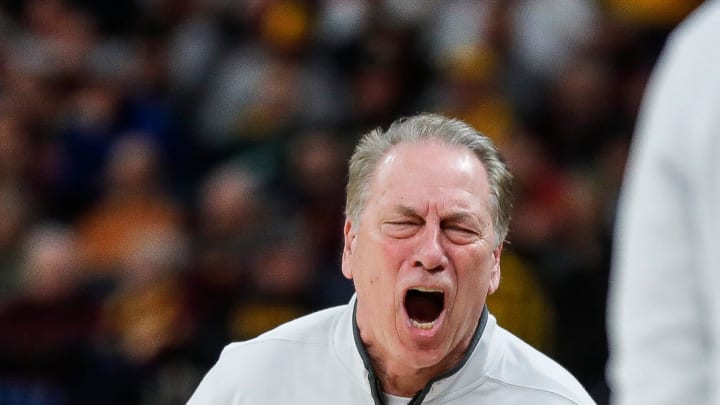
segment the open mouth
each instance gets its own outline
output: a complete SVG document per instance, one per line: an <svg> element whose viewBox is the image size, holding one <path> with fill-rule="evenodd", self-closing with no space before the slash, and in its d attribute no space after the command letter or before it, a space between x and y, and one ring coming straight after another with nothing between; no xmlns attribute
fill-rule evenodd
<svg viewBox="0 0 720 405"><path fill-rule="evenodd" d="M405 309L413 325L418 328L423 329L428 329L432 328L442 312L444 308L444 293L439 290L416 288L412 288L407 291L404 302Z"/></svg>

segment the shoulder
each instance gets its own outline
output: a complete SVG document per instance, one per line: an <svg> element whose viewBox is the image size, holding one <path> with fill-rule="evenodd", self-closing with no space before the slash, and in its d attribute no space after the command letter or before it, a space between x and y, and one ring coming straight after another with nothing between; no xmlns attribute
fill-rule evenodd
<svg viewBox="0 0 720 405"><path fill-rule="evenodd" d="M671 35L670 40L671 47L691 47L701 45L706 45L705 50L718 49L715 45L717 34L720 33L720 1L715 0L707 1L701 5L676 28Z"/></svg>
<svg viewBox="0 0 720 405"><path fill-rule="evenodd" d="M675 92L687 99L682 101L692 101L698 98L698 92L702 95L712 96L720 83L716 74L716 67L720 60L720 48L716 44L720 31L720 1L709 1L700 6L673 31L668 38L664 49L657 62L656 70L650 84L650 95L654 94L651 85L669 87L675 90L671 99L676 98Z"/></svg>
<svg viewBox="0 0 720 405"><path fill-rule="evenodd" d="M335 307L307 315L282 325L253 339L247 341L231 343L224 348L217 362L206 375L198 387L189 404L200 403L208 403L207 398L221 399L227 403L235 403L246 394L258 395L266 391L272 391L277 384L283 384L288 380L299 380L300 375L311 379L313 374L322 373L328 364L335 361L329 348L331 344L331 336L344 307Z"/></svg>
<svg viewBox="0 0 720 405"><path fill-rule="evenodd" d="M300 360L315 349L325 350L330 344L331 331L336 323L344 307L334 307L310 314L281 325L253 339L247 341L232 343L225 347L220 357L219 363L224 362L235 363L238 359L246 363L250 361L262 364L265 361L276 360L278 356L289 356L282 359L288 361Z"/></svg>
<svg viewBox="0 0 720 405"><path fill-rule="evenodd" d="M348 305L343 305L314 312L281 325L253 339L243 342L232 344L237 346L245 344L259 344L267 342L276 342L285 341L289 343L308 344L327 342L329 338L328 330L336 324L339 318L347 309Z"/></svg>
<svg viewBox="0 0 720 405"><path fill-rule="evenodd" d="M487 374L488 382L509 393L513 396L529 403L544 404L590 405L595 403L587 392L572 374L556 362L547 356L502 328L497 326L494 333L493 348L497 353Z"/></svg>
<svg viewBox="0 0 720 405"><path fill-rule="evenodd" d="M720 48L715 43L720 34L720 1L709 1L700 6L672 32L656 64L645 91L637 122L631 155L627 167L628 188L653 187L645 192L654 195L663 191L660 187L674 188L687 185L704 187L706 175L701 172L709 170L702 165L712 162L709 171L716 174L715 157L720 147L717 136L717 128L720 123L720 76L716 73L720 60ZM647 207L643 206L637 213L644 215Z"/></svg>

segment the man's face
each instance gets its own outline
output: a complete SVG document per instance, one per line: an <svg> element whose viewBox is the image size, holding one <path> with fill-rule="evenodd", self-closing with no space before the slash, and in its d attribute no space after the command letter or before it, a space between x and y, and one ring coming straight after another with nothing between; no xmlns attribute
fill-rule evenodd
<svg viewBox="0 0 720 405"><path fill-rule="evenodd" d="M436 140L416 143L402 143L392 148L379 163L369 188L368 198L358 223L346 222L342 269L345 276L354 280L358 298L357 319L362 338L373 357L378 356L387 368L410 370L430 367L451 368L467 347L479 320L486 297L498 288L500 274L499 259L502 246L496 246L489 199L490 194L486 171L479 159L468 149L444 144Z"/></svg>

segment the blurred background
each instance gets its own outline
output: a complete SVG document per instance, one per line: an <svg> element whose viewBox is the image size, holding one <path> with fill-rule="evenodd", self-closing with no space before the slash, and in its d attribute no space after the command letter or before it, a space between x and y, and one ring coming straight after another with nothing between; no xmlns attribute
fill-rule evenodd
<svg viewBox="0 0 720 405"><path fill-rule="evenodd" d="M571 370L601 405L607 403L605 303L615 205L642 91L666 36L701 1L645 0L312 0L13 0L0 2L0 404L183 404L227 342L248 338L309 311L347 302L354 289L339 273L346 161L358 136L397 117L425 110L459 117L492 137L503 151L516 177L517 197L503 263L503 283L489 303L499 322Z"/></svg>

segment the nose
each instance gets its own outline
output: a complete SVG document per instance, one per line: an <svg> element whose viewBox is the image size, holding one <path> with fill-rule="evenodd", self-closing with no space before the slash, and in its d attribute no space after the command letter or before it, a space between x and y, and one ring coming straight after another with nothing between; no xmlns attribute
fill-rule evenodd
<svg viewBox="0 0 720 405"><path fill-rule="evenodd" d="M426 223L425 229L418 235L419 239L415 253L413 263L414 267L419 267L430 272L436 272L444 270L448 265L448 260L445 249L443 246L441 238L442 238L441 231L438 226L434 227Z"/></svg>

